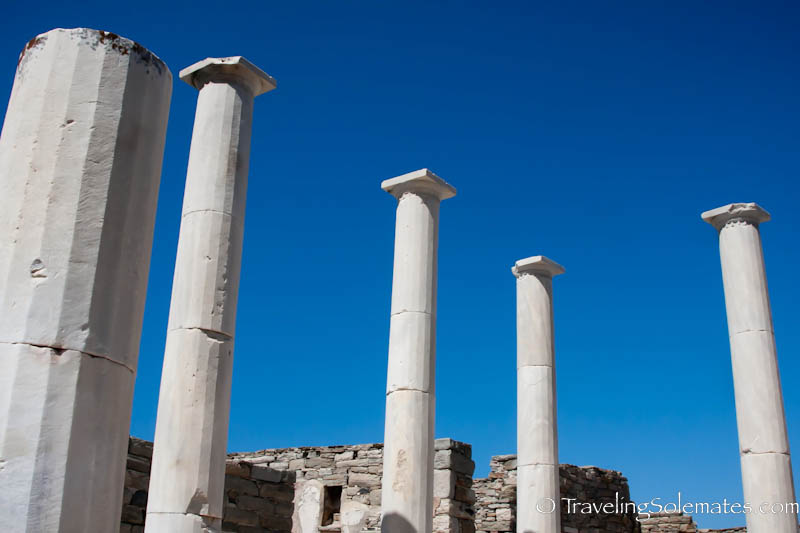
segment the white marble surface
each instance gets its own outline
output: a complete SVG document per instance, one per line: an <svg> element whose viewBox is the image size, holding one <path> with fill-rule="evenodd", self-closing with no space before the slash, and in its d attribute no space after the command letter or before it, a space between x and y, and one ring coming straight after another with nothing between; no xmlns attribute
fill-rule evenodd
<svg viewBox="0 0 800 533"><path fill-rule="evenodd" d="M299 481L295 484L294 510L292 522L292 533L318 533L321 524L324 507L324 484L318 480L305 480Z"/></svg>
<svg viewBox="0 0 800 533"><path fill-rule="evenodd" d="M242 57L209 58L181 71L181 79L199 89L198 100L189 159L157 418L146 525L147 533L168 533L169 521L152 518L157 515L183 514L202 518L209 523L202 526L214 532L223 512L224 477L229 418L236 311L239 286L254 96L275 88L274 80Z"/></svg>
<svg viewBox="0 0 800 533"><path fill-rule="evenodd" d="M381 512L384 517L390 514L400 517L418 532L428 532L432 531L433 501L434 416L435 410L435 397L427 392L411 390L400 390L387 395L386 408L384 455L382 486ZM403 523L402 519L386 522L390 529ZM400 533L408 533L405 529Z"/></svg>
<svg viewBox="0 0 800 533"><path fill-rule="evenodd" d="M128 39L89 29L56 29L32 39L20 58L0 142L0 348L0 531L118 531L134 378L136 370L172 81L170 71L157 57Z"/></svg>
<svg viewBox="0 0 800 533"><path fill-rule="evenodd" d="M769 213L755 203L740 203L728 205L703 213L702 218L719 230L719 244L729 333L744 493L745 501L753 505L794 502L790 454L765 269L760 236L759 224L770 219ZM748 533L797 533L798 517L796 513L754 513L746 515Z"/></svg>
<svg viewBox="0 0 800 533"><path fill-rule="evenodd" d="M560 533L560 507L558 459L557 408L552 302L553 277L564 272L563 267L543 256L533 256L516 262L511 272L516 276L517 299L517 452L518 472L516 528L519 533Z"/></svg>
<svg viewBox="0 0 800 533"><path fill-rule="evenodd" d="M560 500L556 497L559 493L559 465L541 464L533 464L531 465L519 465L517 472L517 532L522 533L561 533L560 516Z"/></svg>
<svg viewBox="0 0 800 533"><path fill-rule="evenodd" d="M382 182L382 188L397 198L397 203L386 404L384 466L382 485L382 503L383 529L385 533L407 533L408 527L420 533L432 531L435 388L435 340L439 201L455 196L455 189L429 170L422 169Z"/></svg>

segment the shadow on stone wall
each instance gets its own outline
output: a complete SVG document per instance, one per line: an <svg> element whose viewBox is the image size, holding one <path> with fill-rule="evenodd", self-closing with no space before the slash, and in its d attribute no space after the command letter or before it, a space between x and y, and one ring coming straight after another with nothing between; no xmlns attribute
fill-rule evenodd
<svg viewBox="0 0 800 533"><path fill-rule="evenodd" d="M295 477L295 472L277 470L261 465L229 460L226 466L225 495L223 518L223 531L233 533L255 533L262 532L291 533ZM126 476L121 518L120 533L143 533L152 455L152 443L131 437L129 443Z"/></svg>
<svg viewBox="0 0 800 533"><path fill-rule="evenodd" d="M382 517L381 524L381 530L391 533L418 533L411 523L399 514L395 513L390 513Z"/></svg>

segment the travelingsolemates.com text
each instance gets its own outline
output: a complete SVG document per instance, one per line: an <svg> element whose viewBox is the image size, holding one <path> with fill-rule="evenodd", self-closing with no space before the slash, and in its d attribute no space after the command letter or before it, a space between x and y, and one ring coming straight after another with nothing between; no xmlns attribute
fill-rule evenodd
<svg viewBox="0 0 800 533"><path fill-rule="evenodd" d="M780 514L787 513L797 515L800 510L799 502L773 502L749 503L729 502L726 498L719 502L685 502L679 491L676 499L672 501L657 497L645 502L637 503L625 500L616 492L614 501L598 502L582 502L575 498L561 498L563 513L579 515L608 514L621 514L636 513L638 521L647 521L654 515L665 513L682 513L690 515L705 515L750 514L754 513L765 514ZM545 498L536 503L537 512L548 514L553 513L557 508L557 503L552 498Z"/></svg>

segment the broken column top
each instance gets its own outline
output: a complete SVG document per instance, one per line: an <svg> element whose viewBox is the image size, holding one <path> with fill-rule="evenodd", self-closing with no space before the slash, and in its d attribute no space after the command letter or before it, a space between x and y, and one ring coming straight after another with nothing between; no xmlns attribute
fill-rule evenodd
<svg viewBox="0 0 800 533"><path fill-rule="evenodd" d="M516 261L515 265L511 269L514 276L518 278L526 274L534 274L545 275L551 277L564 273L565 271L564 267L542 255L538 255Z"/></svg>
<svg viewBox="0 0 800 533"><path fill-rule="evenodd" d="M20 54L18 62L18 71L20 71L29 58L49 39L68 39L95 49L104 48L106 52L129 57L133 60L143 63L147 66L152 68L147 71L153 75L165 75L171 77L171 73L164 62L146 48L131 40L111 32L86 28L56 28L38 35L29 41Z"/></svg>
<svg viewBox="0 0 800 533"><path fill-rule="evenodd" d="M210 82L237 82L242 83L252 90L254 97L275 89L277 85L276 80L241 56L219 58L207 58L181 70L179 75L180 79L199 90L206 84Z"/></svg>
<svg viewBox="0 0 800 533"><path fill-rule="evenodd" d="M405 192L429 193L437 197L442 200L456 196L456 189L434 173L424 168L419 170L405 174L383 181L380 188L398 198Z"/></svg>
<svg viewBox="0 0 800 533"><path fill-rule="evenodd" d="M719 230L729 221L733 219L743 219L756 225L770 220L770 214L756 203L733 203L721 207L704 212L701 216L703 220L707 222Z"/></svg>

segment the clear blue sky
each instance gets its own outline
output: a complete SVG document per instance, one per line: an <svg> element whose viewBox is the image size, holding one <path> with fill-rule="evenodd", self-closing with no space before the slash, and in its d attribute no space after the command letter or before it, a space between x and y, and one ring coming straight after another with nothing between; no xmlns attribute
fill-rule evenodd
<svg viewBox="0 0 800 533"><path fill-rule="evenodd" d="M85 26L112 31L140 42L165 60L175 77L131 432L145 439L153 436L172 277L196 91L176 79L179 69L208 56L243 55L278 79L278 89L256 100L243 264L239 304L229 446L230 450L382 441L395 200L379 189L380 180L427 166L459 188L459 196L444 203L441 211L437 383L437 434L472 443L478 476L487 474L490 455L515 452L515 288L509 267L519 258L543 253L568 269L554 284L561 462L619 469L629 478L635 500L674 500L679 489L690 501L741 500L733 392L716 233L698 218L701 212L733 201L757 201L774 215L762 229L791 443L800 454L800 330L798 326L798 186L800 6L797 2L452 2L268 2L228 4L199 2L44 2L7 3L0 26L0 99L7 102L18 53L29 38L54 27ZM743 517L700 517L704 527L744 523Z"/></svg>

